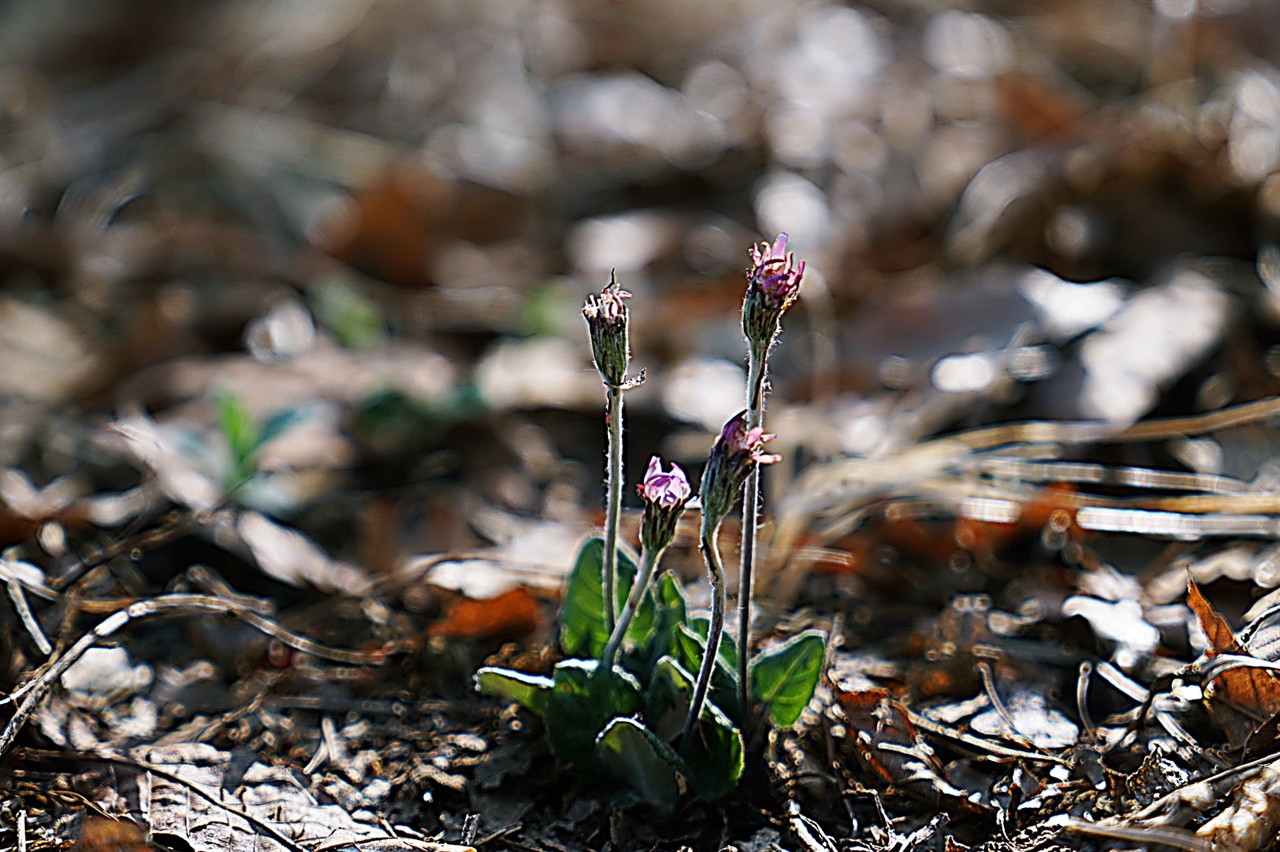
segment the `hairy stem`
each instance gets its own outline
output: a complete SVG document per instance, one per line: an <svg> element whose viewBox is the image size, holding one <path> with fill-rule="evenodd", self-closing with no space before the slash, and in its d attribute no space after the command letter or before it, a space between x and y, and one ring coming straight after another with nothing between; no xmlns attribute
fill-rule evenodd
<svg viewBox="0 0 1280 852"><path fill-rule="evenodd" d="M606 628L612 634L617 620L616 606L617 560L616 554L618 530L620 520L623 482L623 403L621 387L609 386L607 407L608 440L607 505L606 512L603 570Z"/></svg>
<svg viewBox="0 0 1280 852"><path fill-rule="evenodd" d="M633 586L603 652L601 671L611 671L616 661L623 639L634 618L640 602L655 570L660 561L664 549L652 554L646 550L642 555L641 564Z"/></svg>
<svg viewBox="0 0 1280 852"><path fill-rule="evenodd" d="M720 520L714 520L714 525L708 525L708 518L704 515L701 534L701 547L708 569L712 587L712 608L706 646L695 685L694 692L681 740L681 751L687 751L708 693L724 627L725 603L724 574L717 543Z"/></svg>
<svg viewBox="0 0 1280 852"><path fill-rule="evenodd" d="M744 488L741 540L740 582L737 602L738 622L737 646L738 650L738 684L740 704L745 718L750 716L748 673L754 565L756 554L759 499L760 465L754 464ZM755 428L762 425L764 409L764 394L767 350L761 351L760 347L750 346L747 400L748 406L748 428Z"/></svg>

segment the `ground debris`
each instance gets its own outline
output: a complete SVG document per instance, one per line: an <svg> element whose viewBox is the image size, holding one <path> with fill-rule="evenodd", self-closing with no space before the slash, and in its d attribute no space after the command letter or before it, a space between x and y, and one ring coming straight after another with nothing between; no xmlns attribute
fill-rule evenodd
<svg viewBox="0 0 1280 852"><path fill-rule="evenodd" d="M1098 852L1116 848L1265 849L1280 846L1280 295L1280 85L1274 0L1083 0L1038 4L799 0L790 4L557 2L95 3L0 6L0 772L0 849L552 850L803 852ZM805 284L768 374L770 446L784 458L763 472L754 633L761 651L810 624L830 625L827 675L792 732L746 736L748 773L728 796L659 816L610 783L555 765L538 718L474 694L472 675L486 661L545 675L560 661L556 613L573 553L600 526L601 396L579 307L613 275L634 293L630 349L650 380L629 395L623 540L638 541L634 473L656 454L695 475L718 425L740 407L744 248L783 231L807 264ZM706 602L694 511L680 523L666 560L697 612ZM745 536L730 522L721 541L731 575Z"/></svg>

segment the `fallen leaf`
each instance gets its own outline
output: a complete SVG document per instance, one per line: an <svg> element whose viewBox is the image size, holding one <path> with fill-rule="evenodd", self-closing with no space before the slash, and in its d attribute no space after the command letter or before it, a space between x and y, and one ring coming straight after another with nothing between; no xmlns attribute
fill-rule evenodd
<svg viewBox="0 0 1280 852"><path fill-rule="evenodd" d="M1272 672L1258 668L1240 667L1226 670L1204 686L1205 701L1211 714L1223 729L1232 748L1243 745L1260 725L1280 712L1280 682ZM1188 580L1188 604L1196 614L1209 641L1204 659L1211 659L1226 654L1251 656L1241 645L1225 619L1217 613L1203 596L1194 580Z"/></svg>
<svg viewBox="0 0 1280 852"><path fill-rule="evenodd" d="M79 838L69 852L142 852L156 848L147 842L147 832L134 821L93 815L86 818Z"/></svg>
<svg viewBox="0 0 1280 852"><path fill-rule="evenodd" d="M493 598L476 600L467 598L459 599L450 606L444 618L429 628L427 632L429 636L470 639L497 636L523 636L534 631L541 624L541 611L537 602L529 592L520 586Z"/></svg>
<svg viewBox="0 0 1280 852"><path fill-rule="evenodd" d="M936 806L945 802L970 810L976 807L963 791L954 786L943 777L943 770L932 750L919 735L904 705L891 698L887 689L875 688L861 691L837 690L838 707L848 724L859 762L868 773L884 784L896 787L916 799Z"/></svg>

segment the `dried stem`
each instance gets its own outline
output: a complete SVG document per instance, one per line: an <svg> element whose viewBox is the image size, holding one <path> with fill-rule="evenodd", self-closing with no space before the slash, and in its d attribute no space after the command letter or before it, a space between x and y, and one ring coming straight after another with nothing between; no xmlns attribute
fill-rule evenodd
<svg viewBox="0 0 1280 852"><path fill-rule="evenodd" d="M617 541L621 510L623 479L623 387L609 385L607 415L608 437L607 509L606 514L603 570L606 628L612 635L617 621L616 603L617 567Z"/></svg>
<svg viewBox="0 0 1280 852"><path fill-rule="evenodd" d="M721 520L713 519L708 523L708 516L704 512L701 534L701 549L708 568L712 589L712 607L706 647L701 664L681 741L681 751L687 751L708 693L724 627L725 603L724 574L717 543L717 538Z"/></svg>

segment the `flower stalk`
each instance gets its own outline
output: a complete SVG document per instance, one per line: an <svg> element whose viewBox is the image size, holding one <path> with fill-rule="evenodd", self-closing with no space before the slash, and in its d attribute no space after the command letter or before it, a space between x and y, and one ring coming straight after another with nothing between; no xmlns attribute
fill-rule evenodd
<svg viewBox="0 0 1280 852"><path fill-rule="evenodd" d="M623 481L623 392L644 382L644 372L629 380L626 375L630 359L629 311L622 300L632 295L621 289L615 274L611 273L610 283L603 288L599 297L589 296L583 308L583 314L587 322L595 365L605 386L607 401L606 417L608 441L603 577L606 625L611 632L615 626L617 615L617 538L620 519Z"/></svg>
<svg viewBox="0 0 1280 852"><path fill-rule="evenodd" d="M606 627L610 632L616 627L617 583L617 542L620 520L622 491L624 479L623 464L623 400L621 387L610 386L607 391L608 456L606 516L603 573Z"/></svg>
<svg viewBox="0 0 1280 852"><path fill-rule="evenodd" d="M700 492L702 503L701 548L712 588L712 608L707 640L682 738L682 749L687 747L695 729L708 693L724 627L725 602L724 573L717 542L720 526L731 510L751 471L760 465L779 461L780 456L763 453L763 444L776 436L764 434L760 427L749 427L745 409L728 421L713 445L702 478Z"/></svg>
<svg viewBox="0 0 1280 852"><path fill-rule="evenodd" d="M704 510L700 535L700 548L707 566L712 587L712 606L706 646L695 684L694 692L681 739L681 751L687 753L710 687L724 626L725 604L724 575L717 540L722 518L709 523L709 517Z"/></svg>
<svg viewBox="0 0 1280 852"><path fill-rule="evenodd" d="M759 429L763 426L768 353L781 333L781 318L798 297L806 262L795 263L794 254L787 251L788 236L782 233L773 244L763 243L751 248L753 266L748 272L748 288L744 299L742 317L744 333L748 342L747 421L748 428ZM754 573L758 536L760 471L758 463L752 465L744 490L739 592L737 601L738 621L738 686L740 703L744 713L749 713L748 695L749 691L748 673Z"/></svg>

